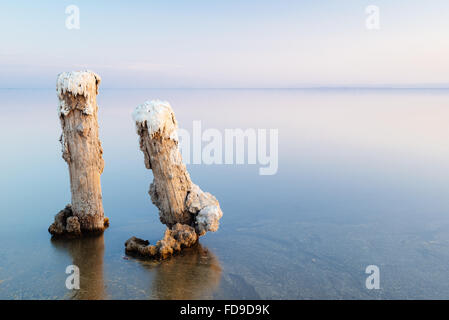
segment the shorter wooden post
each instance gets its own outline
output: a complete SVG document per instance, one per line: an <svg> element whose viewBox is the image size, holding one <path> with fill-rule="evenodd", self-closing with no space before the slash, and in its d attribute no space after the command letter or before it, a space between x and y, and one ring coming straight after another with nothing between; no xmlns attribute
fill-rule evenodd
<svg viewBox="0 0 449 320"><path fill-rule="evenodd" d="M160 221L168 227L163 239L158 241L156 245L150 246L148 242L134 237L130 238L125 244L127 253L135 253L145 256L161 258L165 258L185 247L191 246L197 242L199 236L205 235L207 231L217 231L219 226L219 220L223 215L218 202L214 196L201 190L197 185L193 184L185 166L182 161L181 153L178 147L177 124L174 113L169 103L157 100L155 101L148 101L136 108L133 114L137 132L140 138L140 148L144 155L146 168L152 170L154 178L149 191L152 201L159 209Z"/></svg>

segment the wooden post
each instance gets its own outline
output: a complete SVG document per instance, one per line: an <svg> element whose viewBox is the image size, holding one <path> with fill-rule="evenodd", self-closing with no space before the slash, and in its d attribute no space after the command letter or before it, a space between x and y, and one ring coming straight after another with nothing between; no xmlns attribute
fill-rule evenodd
<svg viewBox="0 0 449 320"><path fill-rule="evenodd" d="M155 101L148 101L136 108L133 114L137 132L140 138L140 148L144 155L146 168L152 170L154 178L149 191L152 201L159 209L160 221L168 227L163 239L158 241L156 245L150 246L148 242L134 237L130 238L125 244L127 253L135 253L145 256L165 258L185 247L191 246L197 242L199 236L203 235L208 231L217 231L222 213L218 201L210 194L202 191L197 185L193 184L184 164L178 147L177 124L173 111L169 103L157 100Z"/></svg>
<svg viewBox="0 0 449 320"><path fill-rule="evenodd" d="M98 107L96 101L96 97L101 79L98 75L90 71L81 71L77 72L65 72L58 75L57 82L57 92L59 100L58 112L63 132L60 139L62 147L62 157L67 162L69 169L72 201L70 205L56 215L55 221L49 228L49 232L55 236L66 235L79 236L85 233L101 233L108 224L108 220L104 218L101 189L100 176L103 171L104 163L102 156L103 152L98 134L98 121L97 117Z"/></svg>

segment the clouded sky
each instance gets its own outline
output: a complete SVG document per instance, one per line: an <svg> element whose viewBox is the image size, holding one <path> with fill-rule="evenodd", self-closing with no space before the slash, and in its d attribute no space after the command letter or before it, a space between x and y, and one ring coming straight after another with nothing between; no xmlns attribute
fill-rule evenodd
<svg viewBox="0 0 449 320"><path fill-rule="evenodd" d="M102 75L104 87L116 88L207 87L278 87L403 85L408 86L449 86L449 0L379 0L235 1L195 1L22 1L11 1L0 1L0 87L54 88L57 73L70 70L90 69ZM66 29L66 6L76 4L80 11L80 30ZM368 30L365 24L368 14L364 11L369 4L379 6L380 30Z"/></svg>

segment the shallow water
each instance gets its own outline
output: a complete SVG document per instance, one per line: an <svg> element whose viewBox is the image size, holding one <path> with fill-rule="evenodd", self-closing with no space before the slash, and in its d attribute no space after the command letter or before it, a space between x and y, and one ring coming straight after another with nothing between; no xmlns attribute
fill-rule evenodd
<svg viewBox="0 0 449 320"><path fill-rule="evenodd" d="M104 208L112 224L103 236L69 241L51 241L47 229L55 214L70 201L68 169L62 158L58 140L61 130L56 112L57 98L54 90L0 90L0 140L2 145L0 192L0 299L7 299L278 299L354 299L449 298L449 125L449 90L116 90L100 88L98 99L101 138L104 150L105 168L102 178ZM201 238L200 244L167 261L153 262L124 256L124 242L133 235L154 242L162 237L164 229L147 193L153 175L145 167L130 114L136 105L152 98L168 100L174 109L180 126L191 131L193 120L201 120L203 128L254 128L279 128L279 169L275 176L258 175L260 165L188 165L192 180L219 200L224 213L219 231ZM65 289L66 267L72 264L79 266L81 273L81 290L73 291ZM376 264L380 269L380 290L368 290L365 286L365 267Z"/></svg>

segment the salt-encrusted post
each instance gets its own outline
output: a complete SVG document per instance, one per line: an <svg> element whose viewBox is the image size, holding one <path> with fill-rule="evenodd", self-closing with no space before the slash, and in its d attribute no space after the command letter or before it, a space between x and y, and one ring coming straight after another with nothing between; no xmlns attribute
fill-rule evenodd
<svg viewBox="0 0 449 320"><path fill-rule="evenodd" d="M78 72L65 72L58 75L56 88L59 100L58 112L62 128L62 134L60 140L62 147L62 157L68 164L70 176L71 196L71 204L55 216L55 221L49 228L49 232L55 236L67 235L74 236L79 236L85 233L101 233L109 222L104 217L100 179L100 175L103 171L104 163L102 156L103 151L99 140L96 97L101 79L98 75L90 71L80 71Z"/></svg>
<svg viewBox="0 0 449 320"><path fill-rule="evenodd" d="M155 101L148 101L136 108L133 114L137 132L140 138L140 148L144 155L146 168L152 170L154 178L149 191L152 201L159 209L160 221L168 227L163 238L154 245L149 245L149 242L133 237L125 243L126 252L139 254L145 256L160 258L165 258L185 247L191 246L198 241L198 237L203 235L208 231L217 231L219 224L219 219L223 216L218 202L214 196L201 190L197 185L193 184L182 160L181 154L178 148L177 123L172 109L169 103L157 100Z"/></svg>

